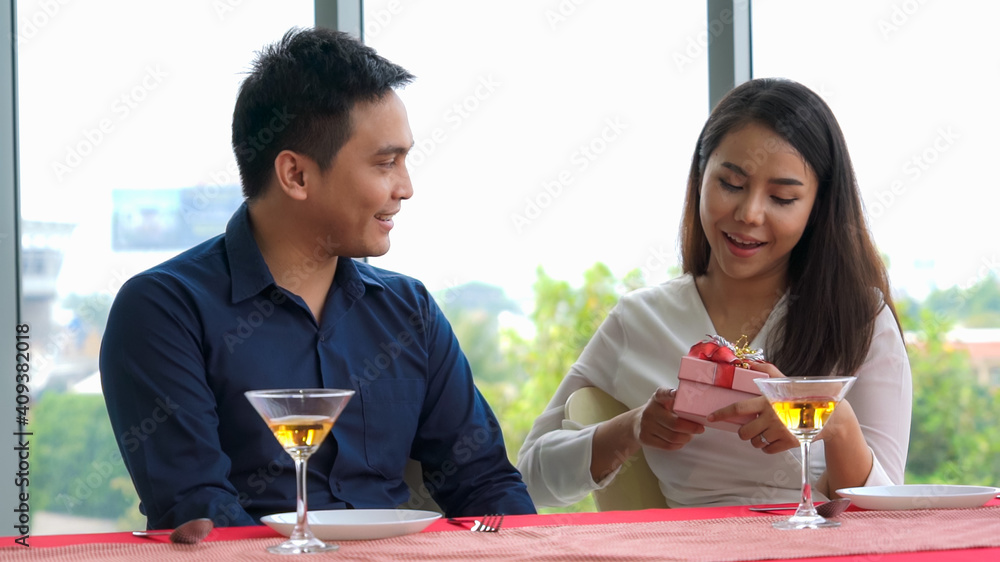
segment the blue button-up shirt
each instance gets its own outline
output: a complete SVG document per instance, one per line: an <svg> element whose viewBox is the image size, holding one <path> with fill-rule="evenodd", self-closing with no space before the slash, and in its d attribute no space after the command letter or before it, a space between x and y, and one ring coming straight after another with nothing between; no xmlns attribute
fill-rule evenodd
<svg viewBox="0 0 1000 562"><path fill-rule="evenodd" d="M342 388L356 390L326 441L308 461L308 503L310 509L417 507L402 476L409 457L421 462L426 486L448 516L535 512L519 473L509 464L497 420L473 383L470 367L447 321L422 283L411 278L341 257L318 324L302 298L276 285L254 240L245 204L233 215L225 233L131 279L121 289L113 304L101 349L100 370L111 422L151 528L171 528L193 518L210 517L219 525L252 525L266 514L295 511L295 465L244 396L246 390L276 388Z"/></svg>

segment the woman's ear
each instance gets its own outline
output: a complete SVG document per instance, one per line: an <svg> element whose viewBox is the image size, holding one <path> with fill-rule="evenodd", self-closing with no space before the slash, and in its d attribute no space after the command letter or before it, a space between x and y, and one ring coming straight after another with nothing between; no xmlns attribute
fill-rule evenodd
<svg viewBox="0 0 1000 562"><path fill-rule="evenodd" d="M308 199L308 192L306 178L310 176L315 164L308 156L288 150L283 150L275 157L274 167L277 178L278 186L285 195L297 201L302 201Z"/></svg>

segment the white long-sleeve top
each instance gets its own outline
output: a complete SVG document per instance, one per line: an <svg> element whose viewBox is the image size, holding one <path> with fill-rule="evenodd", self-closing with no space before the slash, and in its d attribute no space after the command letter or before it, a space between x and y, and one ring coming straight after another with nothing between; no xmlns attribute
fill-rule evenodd
<svg viewBox="0 0 1000 562"><path fill-rule="evenodd" d="M564 429L564 405L571 392L590 385L603 389L631 409L645 404L659 386L676 388L681 357L707 335L717 334L691 276L685 275L658 286L637 290L622 297L561 383L547 408L536 420L519 453L518 465L533 501L540 506L568 506L612 481L617 471L598 483L593 481L590 471L594 427ZM767 455L731 432L708 428L677 452L643 447L645 456L670 507L725 505L800 501L800 449ZM891 311L885 306L877 317L870 350L846 399L854 410L874 460L865 486L902 484L907 453L912 403L911 374L905 348ZM759 350L786 311L786 299L782 297L749 347ZM816 441L810 449L810 472L814 481L826 469L823 441Z"/></svg>

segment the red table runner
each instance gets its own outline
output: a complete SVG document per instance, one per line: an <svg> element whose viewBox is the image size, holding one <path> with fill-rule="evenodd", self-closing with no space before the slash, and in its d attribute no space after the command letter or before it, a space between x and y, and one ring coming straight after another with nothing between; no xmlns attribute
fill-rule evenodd
<svg viewBox="0 0 1000 562"><path fill-rule="evenodd" d="M756 560L853 556L834 560L868 559L936 561L945 560L1000 560L1000 505L995 500L990 507L960 510L854 511L843 514L841 528L800 531L777 531L767 523L784 516L749 514L745 507L683 509L507 517L501 533L471 533L441 520L419 534L373 541L340 541L341 549L333 555L342 560L524 560ZM179 560L275 559L263 549L282 539L267 527L216 529L206 542L196 545L171 545L163 539L137 539L126 533L61 537L33 537L31 549L18 546L0 548L0 560ZM68 540L77 544L60 547ZM97 541L80 545L86 539Z"/></svg>

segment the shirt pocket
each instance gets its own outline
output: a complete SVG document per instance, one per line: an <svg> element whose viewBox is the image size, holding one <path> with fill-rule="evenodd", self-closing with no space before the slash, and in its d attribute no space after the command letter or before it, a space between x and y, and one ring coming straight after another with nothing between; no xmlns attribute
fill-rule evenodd
<svg viewBox="0 0 1000 562"><path fill-rule="evenodd" d="M423 380L416 379L373 380L360 386L364 423L364 443L366 460L369 467L388 479L401 478L407 461L418 424L425 394L425 385Z"/></svg>

